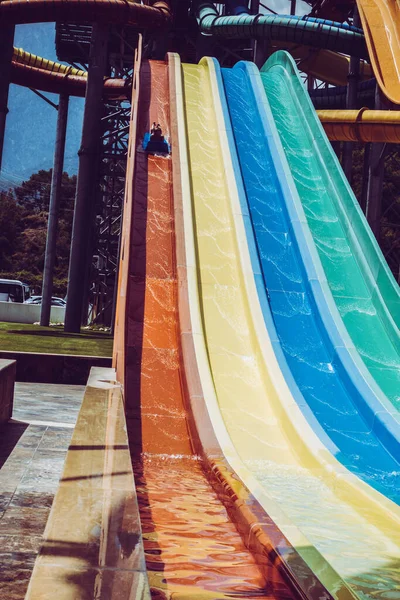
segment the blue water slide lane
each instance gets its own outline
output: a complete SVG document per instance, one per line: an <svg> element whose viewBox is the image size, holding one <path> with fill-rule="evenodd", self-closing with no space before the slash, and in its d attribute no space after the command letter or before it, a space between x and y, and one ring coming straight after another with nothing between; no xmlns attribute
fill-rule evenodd
<svg viewBox="0 0 400 600"><path fill-rule="evenodd" d="M350 341L344 342L345 332L325 278L278 135L258 70L254 64L241 62L232 69L221 69L216 65L227 129L240 197L254 275L267 329L281 369L293 396L316 434L341 463L363 480L392 500L400 504L400 428L375 395L379 390L372 379L360 372L349 353Z"/></svg>

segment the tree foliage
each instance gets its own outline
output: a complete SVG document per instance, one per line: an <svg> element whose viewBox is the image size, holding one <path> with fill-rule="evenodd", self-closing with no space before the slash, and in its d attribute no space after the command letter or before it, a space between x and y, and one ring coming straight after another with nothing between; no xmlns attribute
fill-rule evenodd
<svg viewBox="0 0 400 600"><path fill-rule="evenodd" d="M20 279L36 288L37 293L41 291L48 218L52 171L41 170L25 181L18 187L6 193L0 191L0 275L7 278ZM76 181L76 175L70 177L67 173L63 173L57 237L57 245L54 275L54 294L64 296L66 292Z"/></svg>

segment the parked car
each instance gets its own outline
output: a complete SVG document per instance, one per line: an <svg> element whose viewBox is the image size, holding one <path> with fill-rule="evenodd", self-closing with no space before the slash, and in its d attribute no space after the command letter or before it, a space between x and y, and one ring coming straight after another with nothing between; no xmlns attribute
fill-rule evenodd
<svg viewBox="0 0 400 600"><path fill-rule="evenodd" d="M65 307L67 302L63 299L58 297L52 297L51 301L51 305L54 306L58 306ZM33 296L27 300L26 303L33 304L39 304L39 306L42 302L42 296Z"/></svg>

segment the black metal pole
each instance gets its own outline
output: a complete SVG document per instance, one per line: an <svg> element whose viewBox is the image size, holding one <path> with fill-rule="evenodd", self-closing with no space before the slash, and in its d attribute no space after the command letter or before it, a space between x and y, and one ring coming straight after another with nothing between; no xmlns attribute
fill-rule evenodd
<svg viewBox="0 0 400 600"><path fill-rule="evenodd" d="M89 256L89 247L92 241L93 218L98 180L101 122L103 110L103 80L106 73L107 61L107 49L109 33L109 25L102 23L93 24L90 52L81 146L79 153L79 165L73 224L65 321L65 331L77 333L80 331L85 295Z"/></svg>
<svg viewBox="0 0 400 600"><path fill-rule="evenodd" d="M250 14L254 15L258 15L260 12L260 0L251 0L250 5ZM257 50L258 46L258 40L254 39L251 40L252 54L252 58L253 62L257 64L258 62Z"/></svg>
<svg viewBox="0 0 400 600"><path fill-rule="evenodd" d="M45 256L43 276L41 312L40 319L40 325L44 326L48 326L50 321L51 305L51 301L53 289L53 277L56 249L58 219L61 191L66 135L68 112L69 96L65 94L60 94L58 108L57 125L54 158L51 186L49 210L47 233Z"/></svg>
<svg viewBox="0 0 400 600"><path fill-rule="evenodd" d="M115 328L116 312L117 305L118 287L119 268L120 264L120 259L122 236L123 210L123 206L122 208L120 234L119 233L118 246L117 261L116 265L114 285L113 294L112 315L111 320L111 334L114 335Z"/></svg>
<svg viewBox="0 0 400 600"><path fill-rule="evenodd" d="M8 102L9 88L11 76L11 69L13 50L13 44L15 28L15 25L5 24L1 24L0 27L0 168L1 170L4 141L6 121L6 117L8 112Z"/></svg>
<svg viewBox="0 0 400 600"><path fill-rule="evenodd" d="M382 199L384 176L384 160L386 152L386 144L382 143L372 143L370 148L369 159L368 185L367 189L366 212L366 216L371 229L379 244ZM375 94L375 109L378 110L385 108L385 102L382 97L378 85Z"/></svg>
<svg viewBox="0 0 400 600"><path fill-rule="evenodd" d="M296 0L291 0L291 6L290 13L291 15L295 15L296 13Z"/></svg>
<svg viewBox="0 0 400 600"><path fill-rule="evenodd" d="M357 108L357 92L360 68L360 59L356 57L351 56L350 59L347 90L346 101L346 109L351 110ZM343 170L349 182L351 183L353 160L353 154L354 142L345 142L343 145ZM353 21L354 26L359 27L360 25L360 20L357 5L354 10Z"/></svg>
<svg viewBox="0 0 400 600"><path fill-rule="evenodd" d="M256 15L260 13L259 12L260 0L251 0L250 5L250 14Z"/></svg>
<svg viewBox="0 0 400 600"><path fill-rule="evenodd" d="M365 215L366 211L367 201L368 185L369 171L370 161L371 143L366 143L364 147L363 173L362 185L360 203L361 208Z"/></svg>

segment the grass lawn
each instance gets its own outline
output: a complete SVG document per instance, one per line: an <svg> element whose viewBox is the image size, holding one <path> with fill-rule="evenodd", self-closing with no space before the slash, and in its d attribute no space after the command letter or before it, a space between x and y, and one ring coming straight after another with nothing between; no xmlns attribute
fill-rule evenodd
<svg viewBox="0 0 400 600"><path fill-rule="evenodd" d="M0 322L0 350L7 351L37 352L41 353L58 354L84 355L112 357L113 339L109 333L95 330L81 330L80 334L65 333L62 326L43 327L36 325Z"/></svg>

